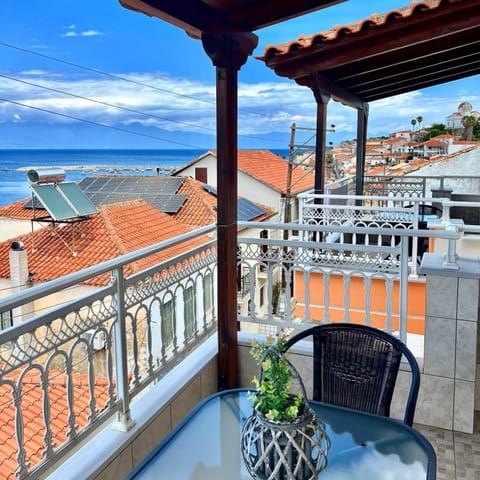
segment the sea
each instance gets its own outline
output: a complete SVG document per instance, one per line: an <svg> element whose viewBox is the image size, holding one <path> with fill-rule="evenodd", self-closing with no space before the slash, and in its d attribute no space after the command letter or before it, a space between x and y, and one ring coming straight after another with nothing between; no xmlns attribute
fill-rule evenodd
<svg viewBox="0 0 480 480"><path fill-rule="evenodd" d="M173 169L183 166L207 152L207 150L177 149L145 150L96 149L0 149L0 207L32 196L27 175L29 169L39 170L43 167L48 168L63 168L65 172L65 182L74 182L91 175L98 174L155 175L169 175ZM284 157L288 154L288 150L279 149L274 152Z"/></svg>

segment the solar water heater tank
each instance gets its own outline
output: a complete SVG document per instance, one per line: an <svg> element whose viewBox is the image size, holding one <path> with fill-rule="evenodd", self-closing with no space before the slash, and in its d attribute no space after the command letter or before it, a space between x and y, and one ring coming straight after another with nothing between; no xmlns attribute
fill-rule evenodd
<svg viewBox="0 0 480 480"><path fill-rule="evenodd" d="M65 171L60 168L45 168L43 169L32 169L28 170L27 175L28 180L33 184L57 184L63 182L65 178Z"/></svg>

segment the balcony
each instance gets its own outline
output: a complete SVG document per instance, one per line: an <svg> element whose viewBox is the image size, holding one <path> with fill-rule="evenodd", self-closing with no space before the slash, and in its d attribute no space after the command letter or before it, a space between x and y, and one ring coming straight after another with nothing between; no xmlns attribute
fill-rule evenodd
<svg viewBox="0 0 480 480"><path fill-rule="evenodd" d="M0 313L10 313L16 325L0 333L1 392L4 406L2 414L2 478L121 478L203 398L217 389L217 289L216 241L212 238L196 249L127 277L128 266L189 239L215 234L213 225L42 285L16 292L0 299ZM480 297L478 264L456 254L463 237L458 222L440 218L432 230L420 230L415 222L416 207L371 205L367 206L354 201L354 208L335 206L337 221L332 222L332 204L321 206L312 197L304 199L300 224L242 223L242 236L238 238L237 260L243 306L238 308L240 385L248 387L255 368L248 355L248 338L283 329L298 330L320 321L363 321L397 334L415 351L422 368L422 385L416 417L420 429L438 443L440 469L452 467L448 462L454 443L479 439L472 435L480 391L477 358L477 326ZM404 221L404 227L365 224L365 220L384 215L385 210ZM419 237L428 237L431 247L418 269L414 244ZM108 274L111 282L104 288L87 287L89 279ZM393 403L393 415L402 408L402 381ZM415 293L424 299L424 311L412 299ZM305 351L294 354L300 368ZM357 221L346 220L348 211L357 216ZM448 461L442 466L442 451ZM259 230L269 233L258 237Z"/></svg>

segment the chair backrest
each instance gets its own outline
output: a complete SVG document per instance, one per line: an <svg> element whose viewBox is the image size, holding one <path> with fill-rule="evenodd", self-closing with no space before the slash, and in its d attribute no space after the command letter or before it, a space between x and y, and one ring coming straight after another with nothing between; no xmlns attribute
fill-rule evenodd
<svg viewBox="0 0 480 480"><path fill-rule="evenodd" d="M412 426L420 383L420 371L415 357L403 342L390 334L372 327L354 324L334 323L312 327L301 332L289 339L286 345L287 350L298 341L309 337L313 338L313 399L324 402L386 416L390 416L390 406L401 361L403 355L410 365L411 373L410 389L403 422Z"/></svg>

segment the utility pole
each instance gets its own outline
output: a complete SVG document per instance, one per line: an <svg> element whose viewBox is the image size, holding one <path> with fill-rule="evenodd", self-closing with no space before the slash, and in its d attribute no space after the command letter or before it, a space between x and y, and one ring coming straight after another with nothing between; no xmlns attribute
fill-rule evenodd
<svg viewBox="0 0 480 480"><path fill-rule="evenodd" d="M316 132L316 128L302 127L297 127L294 122L291 127L291 134L289 148L289 154L287 176L286 192L285 196L284 213L284 222L289 224L291 220L292 178L292 173L294 168L299 165L295 161L297 154L300 149L311 149L315 151L316 146L307 144L315 138L315 133L308 138L303 144L296 144L295 141L296 131L299 130ZM330 128L325 131L333 134L335 131L335 126L333 123ZM289 239L285 237L288 232L284 232L284 239Z"/></svg>

